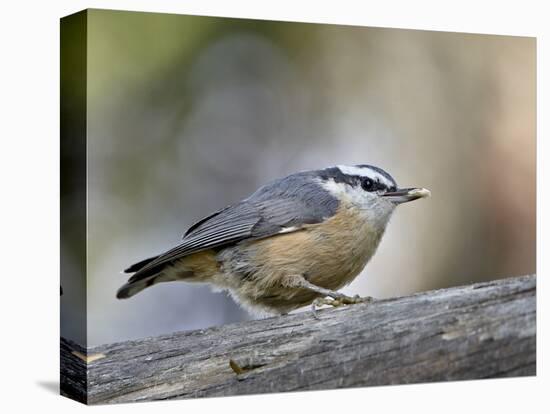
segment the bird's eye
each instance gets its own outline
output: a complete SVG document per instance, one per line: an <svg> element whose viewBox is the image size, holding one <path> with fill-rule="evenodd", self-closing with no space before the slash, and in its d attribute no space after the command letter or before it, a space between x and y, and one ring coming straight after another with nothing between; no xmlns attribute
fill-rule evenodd
<svg viewBox="0 0 550 414"><path fill-rule="evenodd" d="M369 178L366 178L362 180L361 185L364 191L373 191L375 188L375 184L373 180Z"/></svg>

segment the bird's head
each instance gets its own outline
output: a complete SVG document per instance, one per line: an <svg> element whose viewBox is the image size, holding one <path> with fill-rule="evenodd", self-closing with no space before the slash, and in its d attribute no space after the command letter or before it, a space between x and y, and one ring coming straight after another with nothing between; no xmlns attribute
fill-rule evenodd
<svg viewBox="0 0 550 414"><path fill-rule="evenodd" d="M362 164L353 166L341 165L327 168L319 171L319 176L321 180L321 185L333 195L348 206L357 208L364 212L372 219L386 222L397 205L430 196L430 191L424 188L415 187L399 188L393 177L381 168L370 165Z"/></svg>

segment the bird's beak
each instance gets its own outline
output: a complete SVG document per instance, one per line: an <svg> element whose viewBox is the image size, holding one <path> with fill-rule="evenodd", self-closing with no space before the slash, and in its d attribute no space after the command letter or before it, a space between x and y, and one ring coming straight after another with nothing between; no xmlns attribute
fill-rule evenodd
<svg viewBox="0 0 550 414"><path fill-rule="evenodd" d="M429 190L422 188L405 188L403 189L398 189L392 192L387 192L381 195L383 197L387 200L397 205L403 203L416 200L422 198L429 197L431 194Z"/></svg>

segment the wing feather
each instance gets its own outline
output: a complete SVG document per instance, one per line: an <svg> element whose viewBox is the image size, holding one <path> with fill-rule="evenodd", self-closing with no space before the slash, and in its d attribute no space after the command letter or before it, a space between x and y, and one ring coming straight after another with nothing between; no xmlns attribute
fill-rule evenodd
<svg viewBox="0 0 550 414"><path fill-rule="evenodd" d="M251 236L253 227L261 220L260 211L252 205L244 202L226 208L200 221L187 231L180 244L160 255L154 260L150 262L143 267L130 278L128 282L135 282L156 273L166 265L191 254L223 245L235 243Z"/></svg>
<svg viewBox="0 0 550 414"><path fill-rule="evenodd" d="M236 204L224 208L202 219L189 228L183 237L180 244L162 254L142 267L130 278L129 282L135 282L160 272L167 265L188 255L213 248L234 244L247 239L256 239L299 230L306 224L319 223L335 213L339 203L335 198L312 181L302 180L293 184L293 180L297 180L297 174L274 182L261 188L248 198Z"/></svg>

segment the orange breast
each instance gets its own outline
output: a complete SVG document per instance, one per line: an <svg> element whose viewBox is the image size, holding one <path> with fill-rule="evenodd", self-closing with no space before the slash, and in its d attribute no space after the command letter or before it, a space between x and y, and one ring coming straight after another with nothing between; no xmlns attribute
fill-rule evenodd
<svg viewBox="0 0 550 414"><path fill-rule="evenodd" d="M323 223L306 226L303 230L279 235L255 242L250 247L255 250L255 259L262 264L262 273L269 278L276 278L291 274L301 274L314 284L330 289L338 289L352 281L359 274L374 252L383 233L378 231L362 217L360 212L341 206L337 213Z"/></svg>

